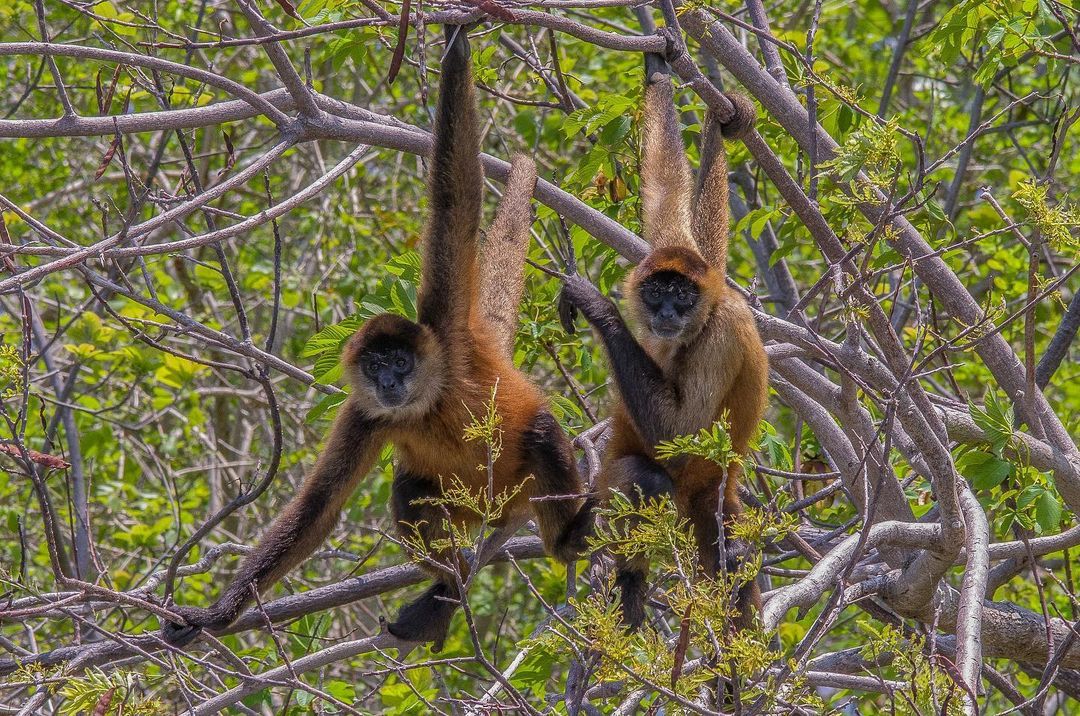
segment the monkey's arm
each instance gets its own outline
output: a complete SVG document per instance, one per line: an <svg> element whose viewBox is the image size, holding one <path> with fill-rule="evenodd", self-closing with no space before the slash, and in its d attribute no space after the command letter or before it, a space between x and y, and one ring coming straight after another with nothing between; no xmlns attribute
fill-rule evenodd
<svg viewBox="0 0 1080 716"><path fill-rule="evenodd" d="M720 272L722 277L726 275L730 210L729 203L728 165L724 137L739 138L752 129L756 115L755 107L749 99L737 93L724 93L734 106L734 116L726 123L720 123L712 112L707 113L702 139L701 156L694 209L694 232L700 251L707 262Z"/></svg>
<svg viewBox="0 0 1080 716"><path fill-rule="evenodd" d="M235 578L210 608L176 607L176 611L184 617L188 625L165 624L164 638L180 646L191 640L201 628L220 630L230 625L253 599L252 587L262 593L317 548L331 532L347 499L378 458L384 439L376 424L361 414L349 401L341 407L324 449L315 466L294 498L271 524L252 553L244 559Z"/></svg>
<svg viewBox="0 0 1080 716"><path fill-rule="evenodd" d="M600 336L607 352L618 389L630 417L643 441L648 445L655 445L676 435L668 417L678 415L680 402L674 387L660 368L635 338L615 305L584 277L574 274L563 276L563 295L578 308Z"/></svg>
<svg viewBox="0 0 1080 716"><path fill-rule="evenodd" d="M448 47L441 69L442 73L434 129L434 145L429 174L429 216L424 235L423 273L418 300L418 321L430 326L438 333L466 324L476 293L476 265L482 197L483 173L479 157L480 145L475 92L471 70L471 60L466 28L462 26L445 26Z"/></svg>
<svg viewBox="0 0 1080 716"><path fill-rule="evenodd" d="M510 174L495 218L488 232L481 254L480 286L479 297L482 314L492 328L505 354L512 357L524 284L524 268L529 240L529 230L532 223L531 199L537 176L535 163L529 156L515 155L511 160Z"/></svg>
<svg viewBox="0 0 1080 716"><path fill-rule="evenodd" d="M690 167L686 158L679 121L674 102L674 91L667 63L661 55L645 54L646 73L644 99L644 122L642 132L640 165L643 236L653 247L677 246L696 247L691 231L691 195L693 187Z"/></svg>

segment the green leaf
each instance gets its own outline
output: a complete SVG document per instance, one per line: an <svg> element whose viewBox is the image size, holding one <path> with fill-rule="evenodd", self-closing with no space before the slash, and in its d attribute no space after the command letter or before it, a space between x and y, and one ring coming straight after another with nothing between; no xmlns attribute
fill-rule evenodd
<svg viewBox="0 0 1080 716"><path fill-rule="evenodd" d="M1044 490L1041 495L1037 498L1036 505L1036 520L1043 534L1055 533L1058 529L1062 518L1062 506L1056 495L1051 490Z"/></svg>
<svg viewBox="0 0 1080 716"><path fill-rule="evenodd" d="M361 320L359 316L352 316L339 323L327 326L309 339L300 353L300 357L312 357L317 356L329 350L333 350L339 353L342 345L359 327Z"/></svg>
<svg viewBox="0 0 1080 716"><path fill-rule="evenodd" d="M331 384L340 378L343 372L343 368L340 361L340 353L336 351L328 351L318 357L312 369L312 372L318 382L324 384Z"/></svg>
<svg viewBox="0 0 1080 716"><path fill-rule="evenodd" d="M1030 485L1023 490L1017 499L1017 507L1021 509L1026 508L1035 502L1044 492L1045 488L1040 485Z"/></svg>
<svg viewBox="0 0 1080 716"><path fill-rule="evenodd" d="M1006 29L1002 24L997 24L988 31L986 38L986 43L988 47L992 47L998 45L1004 37Z"/></svg>
<svg viewBox="0 0 1080 716"><path fill-rule="evenodd" d="M973 420L986 434L988 443L993 447L995 453L1000 455L1003 448L1013 436L1013 425L1014 421L1013 410L992 390L987 392L984 398L984 408L980 408L973 403L969 403L969 409Z"/></svg>
<svg viewBox="0 0 1080 716"><path fill-rule="evenodd" d="M782 212L778 208L769 206L764 206L750 211L737 222L732 230L733 234L745 230L749 231L751 237L755 239L759 238L767 222L775 218L782 216Z"/></svg>
<svg viewBox="0 0 1080 716"><path fill-rule="evenodd" d="M631 119L628 115L623 115L612 120L604 127L600 135L600 140L611 147L616 144L629 134L632 124Z"/></svg>
<svg viewBox="0 0 1080 716"><path fill-rule="evenodd" d="M335 698L345 703L352 703L355 699L355 688L353 684L343 681L335 680L326 683L322 689Z"/></svg>
<svg viewBox="0 0 1080 716"><path fill-rule="evenodd" d="M974 450L967 453L957 461L957 467L960 472L971 481L972 487L982 490L990 489L998 485L1008 477L1013 469L1013 465L985 451Z"/></svg>
<svg viewBox="0 0 1080 716"><path fill-rule="evenodd" d="M305 422L310 424L315 422L330 410L338 406L345 401L347 395L342 393L324 396L318 403L309 410L305 417Z"/></svg>
<svg viewBox="0 0 1080 716"><path fill-rule="evenodd" d="M782 242L772 254L769 259L770 267L775 265L776 263L790 255L800 244L798 236L793 232L786 235Z"/></svg>
<svg viewBox="0 0 1080 716"><path fill-rule="evenodd" d="M901 254L890 247L886 247L875 257L871 263L871 268L880 269L902 263L904 257Z"/></svg>
<svg viewBox="0 0 1080 716"><path fill-rule="evenodd" d="M521 690L531 690L534 697L541 698L546 690L544 685L558 666L554 654L547 650L535 649L527 656L512 676L510 680L512 685Z"/></svg>
<svg viewBox="0 0 1080 716"><path fill-rule="evenodd" d="M837 125L841 134L845 133L853 126L855 119L855 115L853 110L848 105L844 104L840 108L837 119Z"/></svg>

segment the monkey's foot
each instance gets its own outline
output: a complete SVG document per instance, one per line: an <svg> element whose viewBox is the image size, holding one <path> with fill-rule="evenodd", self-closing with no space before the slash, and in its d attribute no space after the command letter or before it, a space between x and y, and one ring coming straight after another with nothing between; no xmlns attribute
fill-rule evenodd
<svg viewBox="0 0 1080 716"><path fill-rule="evenodd" d="M619 571L616 577L615 584L620 590L622 614L622 622L630 632L638 630L645 620L645 601L647 589L645 573L636 571L626 570Z"/></svg>
<svg viewBox="0 0 1080 716"><path fill-rule="evenodd" d="M594 533L596 500L590 497L582 505L578 512L566 526L551 550L551 554L563 563L570 564L586 555L588 551L587 539Z"/></svg>
<svg viewBox="0 0 1080 716"><path fill-rule="evenodd" d="M164 640L172 646L182 648L192 642L204 628L211 631L221 630L229 626L233 620L223 617L213 609L193 607L174 606L171 610L183 617L185 624L167 622L163 625L161 635Z"/></svg>
<svg viewBox="0 0 1080 716"><path fill-rule="evenodd" d="M386 626L389 633L402 640L414 642L432 642L432 652L440 652L447 636L452 616L458 605L453 599L451 586L437 581L417 599L401 609L396 620Z"/></svg>
<svg viewBox="0 0 1080 716"><path fill-rule="evenodd" d="M686 52L686 45L681 33L677 27L662 26L657 29L656 33L665 40L665 48L663 56L667 63L672 64Z"/></svg>

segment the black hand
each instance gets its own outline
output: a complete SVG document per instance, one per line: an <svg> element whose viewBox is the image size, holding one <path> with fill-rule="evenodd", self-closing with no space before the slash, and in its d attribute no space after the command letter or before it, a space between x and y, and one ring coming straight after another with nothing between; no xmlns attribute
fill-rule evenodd
<svg viewBox="0 0 1080 716"><path fill-rule="evenodd" d="M561 325L568 334L576 334L576 329L575 321L579 310L569 297L564 288L559 292L558 303L558 313Z"/></svg>
<svg viewBox="0 0 1080 716"><path fill-rule="evenodd" d="M577 274L570 274L562 276L563 286L560 301L565 300L581 311L587 320L595 326L614 320L621 321L618 310L613 302L601 293L595 286L582 276Z"/></svg>

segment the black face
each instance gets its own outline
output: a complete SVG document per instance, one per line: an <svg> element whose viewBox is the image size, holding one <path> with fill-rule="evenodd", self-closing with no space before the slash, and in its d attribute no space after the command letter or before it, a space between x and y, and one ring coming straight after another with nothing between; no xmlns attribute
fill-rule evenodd
<svg viewBox="0 0 1080 716"><path fill-rule="evenodd" d="M364 351L360 359L360 366L364 375L372 384L379 400L385 407L396 407L402 405L408 397L408 383L415 366L415 356L412 350L403 346L375 346Z"/></svg>
<svg viewBox="0 0 1080 716"><path fill-rule="evenodd" d="M679 273L666 271L653 274L640 285L640 297L646 309L650 330L657 335L664 338L676 337L685 328L700 296L700 291L696 283Z"/></svg>

